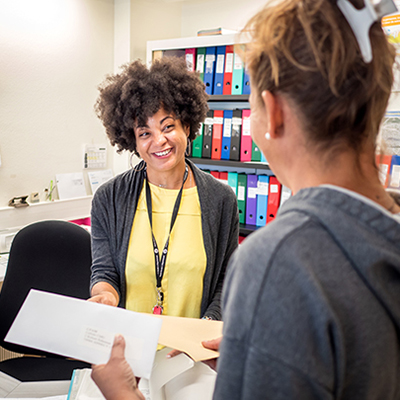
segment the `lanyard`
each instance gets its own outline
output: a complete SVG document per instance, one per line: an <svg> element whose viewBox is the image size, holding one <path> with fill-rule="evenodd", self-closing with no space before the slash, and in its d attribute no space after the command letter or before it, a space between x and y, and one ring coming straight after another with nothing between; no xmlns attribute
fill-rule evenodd
<svg viewBox="0 0 400 400"><path fill-rule="evenodd" d="M183 191L183 187L188 176L188 168L186 164L182 185L175 202L173 210L172 215L169 233L160 259L158 246L156 241L154 235L152 227L152 208L151 191L146 174L146 199L148 215L151 229L152 237L153 248L155 260L156 285L157 295L157 304L153 308L153 314L162 314L163 306L162 306L164 297L161 288L163 275L165 270L166 260L168 250L170 235L177 217L181 201Z"/></svg>

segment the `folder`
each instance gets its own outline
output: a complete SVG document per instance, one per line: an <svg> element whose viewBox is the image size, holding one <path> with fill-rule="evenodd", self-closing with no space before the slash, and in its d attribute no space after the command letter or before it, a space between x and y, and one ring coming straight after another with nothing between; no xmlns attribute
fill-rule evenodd
<svg viewBox="0 0 400 400"><path fill-rule="evenodd" d="M242 94L243 86L243 82L244 68L243 63L240 57L237 53L234 53L234 62L232 78L232 95L240 95Z"/></svg>
<svg viewBox="0 0 400 400"><path fill-rule="evenodd" d="M256 162L260 162L261 160L261 154L262 154L258 147L254 141L252 141L252 145L251 160L252 161Z"/></svg>
<svg viewBox="0 0 400 400"><path fill-rule="evenodd" d="M235 161L240 161L240 146L242 126L242 110L238 109L234 109L232 113L232 129L231 140L230 155L229 159Z"/></svg>
<svg viewBox="0 0 400 400"><path fill-rule="evenodd" d="M267 160L264 154L261 152L261 160L259 161L266 163L267 163Z"/></svg>
<svg viewBox="0 0 400 400"><path fill-rule="evenodd" d="M234 51L234 46L232 45L230 46L226 46L225 57L224 79L223 84L223 95L231 95L232 93L232 79L233 67L234 55L233 57Z"/></svg>
<svg viewBox="0 0 400 400"><path fill-rule="evenodd" d="M238 178L238 173L236 172L228 172L228 184L232 189L236 196L237 196Z"/></svg>
<svg viewBox="0 0 400 400"><path fill-rule="evenodd" d="M400 156L396 155L393 155L391 159L391 164L389 182L388 188L394 188L399 189L400 187Z"/></svg>
<svg viewBox="0 0 400 400"><path fill-rule="evenodd" d="M213 94L216 95L222 95L223 93L224 74L225 60L225 56L226 46L218 46L216 50L216 61L215 70L214 83Z"/></svg>
<svg viewBox="0 0 400 400"><path fill-rule="evenodd" d="M242 112L242 131L240 151L240 161L244 162L251 161L252 147L252 140L250 132L250 115L251 111L248 109L244 109Z"/></svg>
<svg viewBox="0 0 400 400"><path fill-rule="evenodd" d="M203 129L204 125L202 122L200 125L200 128L195 139L193 140L192 147L192 157L199 158L203 157L202 156L203 144Z"/></svg>
<svg viewBox="0 0 400 400"><path fill-rule="evenodd" d="M197 48L196 63L196 70L199 74L199 79L200 77L201 81L204 81L204 74L205 58L206 48L204 47L199 47L201 48Z"/></svg>
<svg viewBox="0 0 400 400"><path fill-rule="evenodd" d="M376 165L378 166L379 170L379 177L381 182L384 187L388 187L391 167L392 156L388 155L382 155L384 154L380 155L376 155Z"/></svg>
<svg viewBox="0 0 400 400"><path fill-rule="evenodd" d="M257 191L257 175L249 174L251 175L247 175L247 182L246 205L246 225L256 225L257 202L257 197L256 199Z"/></svg>
<svg viewBox="0 0 400 400"><path fill-rule="evenodd" d="M224 110L223 113L223 133L221 151L221 159L225 160L229 160L230 158L231 139L232 131L232 121L233 111L231 110Z"/></svg>
<svg viewBox="0 0 400 400"><path fill-rule="evenodd" d="M247 175L239 172L238 177L238 184L237 197L239 216L239 223L244 224L246 223L246 202L247 180Z"/></svg>
<svg viewBox="0 0 400 400"><path fill-rule="evenodd" d="M268 223L275 219L280 203L281 192L281 188L282 186L275 176L271 176L269 180L268 204L267 207L267 223Z"/></svg>
<svg viewBox="0 0 400 400"><path fill-rule="evenodd" d="M202 158L211 158L212 143L213 125L213 117L214 113L213 110L208 110L206 116L206 118L204 122L203 133L203 141L202 154Z"/></svg>
<svg viewBox="0 0 400 400"><path fill-rule="evenodd" d="M269 176L265 175L259 175L257 183L257 205L256 222L256 226L265 226L266 224L267 215L268 193Z"/></svg>
<svg viewBox="0 0 400 400"><path fill-rule="evenodd" d="M280 203L280 207L290 198L292 194L291 190L287 187L283 185L282 184L281 196Z"/></svg>
<svg viewBox="0 0 400 400"><path fill-rule="evenodd" d="M205 61L204 82L206 87L205 90L208 95L212 95L213 93L214 78L215 70L216 51L216 47L212 46L213 47L207 47L206 50Z"/></svg>
<svg viewBox="0 0 400 400"><path fill-rule="evenodd" d="M185 49L185 58L188 70L191 71L195 71L196 55L196 48L187 48L189 49Z"/></svg>
<svg viewBox="0 0 400 400"><path fill-rule="evenodd" d="M212 171L214 170L210 171L210 173L215 179L219 179L220 175L220 172L218 171Z"/></svg>
<svg viewBox="0 0 400 400"><path fill-rule="evenodd" d="M242 94L245 94L250 95L251 90L250 89L250 77L249 77L247 69L245 67L244 71L243 84Z"/></svg>
<svg viewBox="0 0 400 400"><path fill-rule="evenodd" d="M223 183L227 185L228 185L228 172L222 171L220 172L219 173L219 180Z"/></svg>
<svg viewBox="0 0 400 400"><path fill-rule="evenodd" d="M223 124L223 110L214 110L213 126L212 143L212 148L211 159L218 160L222 159L221 158L222 134Z"/></svg>

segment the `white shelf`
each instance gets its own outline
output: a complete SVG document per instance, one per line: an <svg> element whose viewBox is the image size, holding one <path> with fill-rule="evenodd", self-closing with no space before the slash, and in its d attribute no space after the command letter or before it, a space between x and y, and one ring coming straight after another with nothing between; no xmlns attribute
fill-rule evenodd
<svg viewBox="0 0 400 400"><path fill-rule="evenodd" d="M31 223L43 220L51 219L72 220L89 217L90 215L92 195L70 199L36 203L26 207L15 208L13 207L4 207L0 208L0 235L23 227Z"/></svg>
<svg viewBox="0 0 400 400"><path fill-rule="evenodd" d="M238 34L227 34L225 35L221 35L201 36L170 39L151 41L147 41L147 63L151 65L152 59L152 52L159 50L166 50L181 49L203 47L217 46L230 45L237 43L239 36ZM241 37L241 42L244 43L247 42Z"/></svg>

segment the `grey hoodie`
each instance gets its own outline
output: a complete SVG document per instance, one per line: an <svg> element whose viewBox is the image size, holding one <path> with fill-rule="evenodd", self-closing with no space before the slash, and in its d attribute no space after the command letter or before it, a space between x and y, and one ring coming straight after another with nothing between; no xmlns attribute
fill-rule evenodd
<svg viewBox="0 0 400 400"><path fill-rule="evenodd" d="M214 399L352 399L400 399L400 225L394 218L383 211L337 190L321 187L301 190L284 204L275 221L250 236L234 254L231 260L223 294L224 337L220 349L221 354L218 363L218 374Z"/></svg>

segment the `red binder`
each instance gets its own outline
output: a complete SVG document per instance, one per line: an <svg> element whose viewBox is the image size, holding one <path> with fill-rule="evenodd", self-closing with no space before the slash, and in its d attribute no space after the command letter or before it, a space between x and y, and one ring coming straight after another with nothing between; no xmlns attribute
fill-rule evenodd
<svg viewBox="0 0 400 400"><path fill-rule="evenodd" d="M378 168L379 172L379 177L383 186L387 188L389 183L390 174L391 166L392 156L388 155L381 155L377 154L376 157L376 164Z"/></svg>
<svg viewBox="0 0 400 400"><path fill-rule="evenodd" d="M223 123L223 110L214 110L214 120L213 129L212 144L212 148L211 159L218 160L222 159L221 158L222 137Z"/></svg>
<svg viewBox="0 0 400 400"><path fill-rule="evenodd" d="M196 63L196 48L187 48L189 49L185 49L185 58L187 66L189 71L195 71Z"/></svg>
<svg viewBox="0 0 400 400"><path fill-rule="evenodd" d="M221 171L219 174L219 180L223 183L228 184L228 172Z"/></svg>
<svg viewBox="0 0 400 400"><path fill-rule="evenodd" d="M232 79L233 67L234 53L234 49L233 51L234 46L226 46L225 59L224 75L223 90L223 95L231 95L232 91Z"/></svg>
<svg viewBox="0 0 400 400"><path fill-rule="evenodd" d="M219 179L220 177L220 172L218 171L210 171L210 173L214 178Z"/></svg>
<svg viewBox="0 0 400 400"><path fill-rule="evenodd" d="M269 180L268 200L267 211L267 220L266 222L268 223L275 219L280 203L280 201L282 186L275 176L271 176Z"/></svg>
<svg viewBox="0 0 400 400"><path fill-rule="evenodd" d="M252 140L250 132L250 118L251 110L247 109L242 110L242 133L240 151L240 161L244 162L247 161L251 161L252 151Z"/></svg>

